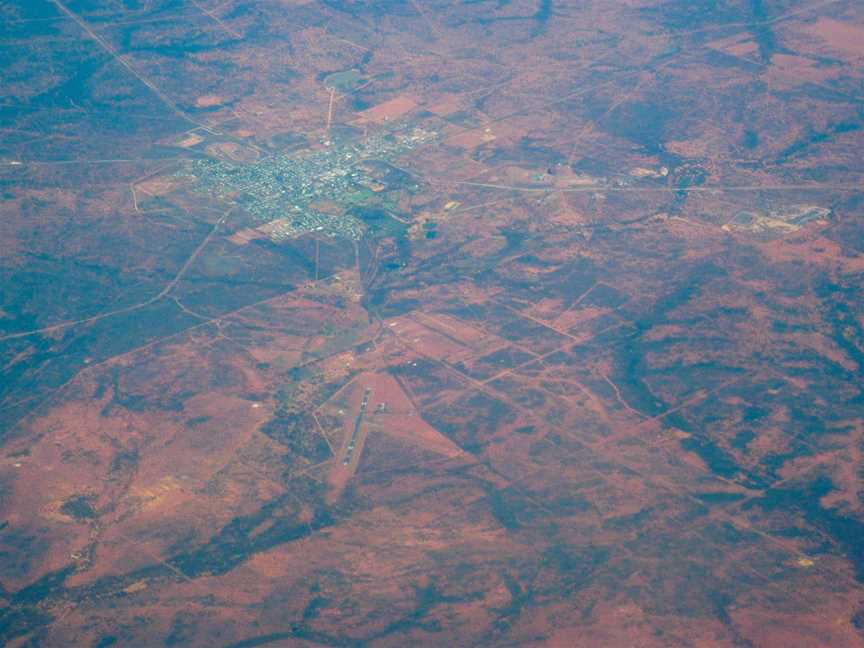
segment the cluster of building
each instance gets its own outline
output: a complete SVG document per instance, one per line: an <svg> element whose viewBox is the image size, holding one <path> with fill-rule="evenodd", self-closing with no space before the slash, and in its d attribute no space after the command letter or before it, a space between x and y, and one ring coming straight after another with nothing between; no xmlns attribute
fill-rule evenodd
<svg viewBox="0 0 864 648"><path fill-rule="evenodd" d="M344 143L327 143L323 148L286 155L268 156L246 165L224 160L208 158L191 161L180 173L195 178L194 191L214 195L237 204L253 218L252 227L266 226L267 235L277 241L315 232L325 235L359 239L364 233L363 221L345 212L345 208L362 201L374 192L382 191L381 183L363 162L374 160L387 161L433 140L436 134L419 129L398 133L380 133ZM331 214L316 210L313 205L324 201L341 206L340 214Z"/></svg>

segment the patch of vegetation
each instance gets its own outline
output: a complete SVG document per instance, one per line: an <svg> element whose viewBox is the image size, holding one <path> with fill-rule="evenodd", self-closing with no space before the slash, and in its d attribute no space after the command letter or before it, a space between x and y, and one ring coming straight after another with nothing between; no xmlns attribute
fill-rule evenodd
<svg viewBox="0 0 864 648"><path fill-rule="evenodd" d="M82 495L76 495L66 500L60 508L60 512L67 516L72 517L78 520L82 520L95 518L97 514L91 503L91 497Z"/></svg>

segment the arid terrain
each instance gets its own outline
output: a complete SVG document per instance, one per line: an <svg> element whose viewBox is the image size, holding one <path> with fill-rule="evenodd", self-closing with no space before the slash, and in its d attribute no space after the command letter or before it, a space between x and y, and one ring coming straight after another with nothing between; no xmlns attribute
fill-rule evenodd
<svg viewBox="0 0 864 648"><path fill-rule="evenodd" d="M864 3L841 0L1 0L0 16L0 644L12 647L497 646L604 648L864 648Z"/></svg>

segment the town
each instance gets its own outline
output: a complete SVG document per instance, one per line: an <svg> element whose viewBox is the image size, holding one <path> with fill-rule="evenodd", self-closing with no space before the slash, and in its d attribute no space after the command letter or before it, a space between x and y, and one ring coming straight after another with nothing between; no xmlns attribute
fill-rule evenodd
<svg viewBox="0 0 864 648"><path fill-rule="evenodd" d="M412 129L402 133L385 132L343 142L325 141L323 148L286 155L269 156L247 165L211 158L193 160L177 173L182 177L194 177L193 193L214 195L238 206L253 219L249 226L263 228L272 240L280 241L311 233L358 240L365 230L363 221L348 211L349 207L382 203L381 196L389 190L397 188L388 176L397 175L403 185L407 174L390 166L387 161L436 139L434 133L420 129ZM339 206L338 213L328 213L315 207L322 201Z"/></svg>

